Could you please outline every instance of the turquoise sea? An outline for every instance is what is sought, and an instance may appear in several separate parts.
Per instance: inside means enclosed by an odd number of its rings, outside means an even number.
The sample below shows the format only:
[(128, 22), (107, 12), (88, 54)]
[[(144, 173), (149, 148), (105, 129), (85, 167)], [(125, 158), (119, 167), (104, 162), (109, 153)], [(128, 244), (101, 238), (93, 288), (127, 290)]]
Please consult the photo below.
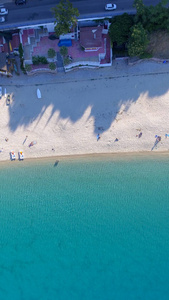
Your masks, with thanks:
[(143, 156), (104, 156), (56, 160), (52, 159), (44, 161), (32, 161), (0, 163), (0, 300), (129, 300), (169, 300), (169, 156)]

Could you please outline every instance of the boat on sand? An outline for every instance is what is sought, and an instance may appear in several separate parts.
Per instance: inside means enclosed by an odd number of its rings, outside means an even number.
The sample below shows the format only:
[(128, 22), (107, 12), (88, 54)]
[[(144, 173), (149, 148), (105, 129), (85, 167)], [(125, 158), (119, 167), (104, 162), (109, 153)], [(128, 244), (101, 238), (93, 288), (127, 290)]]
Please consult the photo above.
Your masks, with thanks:
[(37, 98), (40, 99), (41, 99), (41, 93), (40, 89), (37, 89)]

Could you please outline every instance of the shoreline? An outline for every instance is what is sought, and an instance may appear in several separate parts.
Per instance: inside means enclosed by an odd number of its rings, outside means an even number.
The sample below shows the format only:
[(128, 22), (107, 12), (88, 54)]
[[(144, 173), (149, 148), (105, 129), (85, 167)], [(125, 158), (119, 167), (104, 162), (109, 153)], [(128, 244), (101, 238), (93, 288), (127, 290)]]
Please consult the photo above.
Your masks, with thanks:
[(165, 158), (169, 159), (169, 152), (165, 151), (151, 152), (151, 156), (149, 151), (144, 151), (142, 152), (137, 152), (115, 153), (107, 153), (87, 154), (71, 155), (57, 156), (39, 157), (27, 158), (20, 162), (17, 158), (15, 161), (5, 160), (0, 160), (0, 168), (7, 165), (14, 167), (17, 166), (25, 166), (31, 163), (31, 164), (35, 165), (44, 164), (51, 162), (51, 163), (62, 162), (83, 162), (88, 161), (86, 162), (95, 161), (102, 161), (106, 160), (117, 161), (129, 161), (143, 159), (165, 159)]

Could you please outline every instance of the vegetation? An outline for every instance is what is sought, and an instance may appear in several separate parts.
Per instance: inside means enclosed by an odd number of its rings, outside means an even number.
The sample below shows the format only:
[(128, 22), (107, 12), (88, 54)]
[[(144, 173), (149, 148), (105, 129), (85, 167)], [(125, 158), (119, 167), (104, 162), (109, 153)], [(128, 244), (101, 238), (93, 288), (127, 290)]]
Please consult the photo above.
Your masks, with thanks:
[(30, 64), (26, 64), (25, 66), (25, 70), (28, 72), (30, 72), (32, 70), (32, 66)]
[(143, 54), (145, 50), (148, 43), (148, 42), (147, 34), (141, 23), (134, 25), (131, 30), (131, 35), (129, 40), (128, 49), (129, 56), (139, 56)]
[(47, 61), (46, 57), (42, 56), (33, 56), (32, 59), (33, 65), (46, 64), (48, 64), (48, 59)]
[(55, 32), (57, 36), (62, 35), (60, 34), (65, 34), (70, 32), (71, 27), (76, 25), (77, 21), (77, 17), (79, 16), (79, 12), (78, 9), (73, 7), (72, 3), (68, 0), (61, 0), (60, 2), (56, 7), (52, 8), (52, 10), (56, 19), (55, 25), (56, 24), (55, 28)]
[(162, 3), (159, 3), (155, 6), (146, 6), (143, 4), (143, 0), (135, 0), (134, 3), (134, 7), (136, 8), (137, 12), (135, 16), (135, 22), (136, 24), (140, 22), (143, 26), (146, 31), (151, 32), (158, 30), (165, 29), (169, 30), (169, 8), (164, 7)]
[(55, 70), (56, 68), (56, 64), (53, 62), (52, 61), (49, 65), (50, 70)]
[(64, 65), (68, 65), (70, 62), (70, 61), (69, 57), (65, 57), (64, 60)]
[(23, 48), (21, 42), (19, 45), (19, 54), (20, 58), (23, 58)]
[(48, 53), (48, 57), (51, 58), (55, 57), (56, 53), (54, 49), (53, 48), (49, 48)]
[(119, 16), (115, 16), (112, 20), (109, 30), (109, 33), (112, 43), (115, 42), (119, 45), (124, 44), (122, 43), (127, 43), (129, 38), (130, 33), (130, 29), (133, 25), (134, 23), (133, 18), (132, 16), (127, 14), (128, 13), (124, 13), (124, 14)]
[(62, 46), (61, 48), (60, 46), (60, 53), (64, 58), (68, 53), (68, 48), (66, 46)]
[(150, 57), (152, 56), (152, 53), (148, 53), (146, 50), (147, 45), (149, 41), (148, 38), (153, 33), (159, 31), (169, 31), (169, 8), (166, 7), (166, 5), (169, 1), (169, 0), (163, 0), (155, 6), (145, 6), (142, 0), (135, 0), (133, 5), (136, 9), (136, 15), (133, 17), (125, 13), (125, 14), (112, 18), (111, 24), (109, 29), (109, 33), (113, 47), (114, 47), (114, 53), (119, 53), (123, 52), (124, 54), (127, 49), (129, 56)]

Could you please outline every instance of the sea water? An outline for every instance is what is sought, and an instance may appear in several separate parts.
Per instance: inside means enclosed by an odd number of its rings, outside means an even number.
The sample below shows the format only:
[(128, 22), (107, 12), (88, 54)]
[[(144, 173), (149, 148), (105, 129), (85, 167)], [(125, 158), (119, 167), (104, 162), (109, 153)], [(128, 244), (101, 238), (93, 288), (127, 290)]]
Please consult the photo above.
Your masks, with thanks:
[(0, 300), (112, 300), (138, 300), (165, 300), (169, 299), (169, 157), (132, 157), (122, 158), (101, 156), (94, 158), (82, 158), (76, 159), (21, 162), (14, 162), (0, 165)]

